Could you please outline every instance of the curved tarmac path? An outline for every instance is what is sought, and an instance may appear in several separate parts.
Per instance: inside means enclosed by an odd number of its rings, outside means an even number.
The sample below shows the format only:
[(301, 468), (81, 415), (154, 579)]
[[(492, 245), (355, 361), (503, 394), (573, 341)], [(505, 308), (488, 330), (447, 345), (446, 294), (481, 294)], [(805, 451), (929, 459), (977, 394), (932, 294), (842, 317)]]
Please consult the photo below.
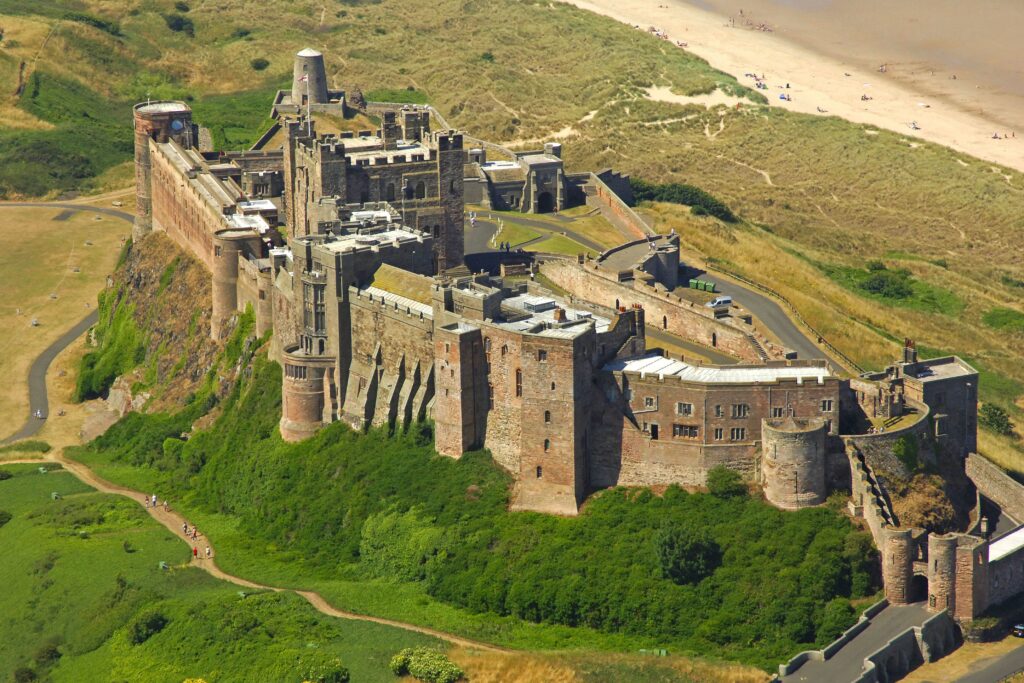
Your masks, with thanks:
[[(202, 557), (192, 559), (189, 564), (207, 572), (217, 578), (243, 587), (280, 592), (292, 591), (306, 599), (315, 609), (327, 615), (345, 619), (370, 622), (431, 636), (459, 646), (493, 652), (511, 652), (512, 650), (461, 637), (453, 634), (417, 625), (389, 619), (360, 614), (338, 609), (331, 605), (317, 592), (278, 587), (254, 582), (226, 573), (215, 564), (216, 552), (210, 539), (200, 535), (201, 541), (194, 541), (183, 533), (181, 526), (187, 522), (184, 517), (173, 510), (165, 510), (161, 507), (154, 508), (146, 506), (147, 513), (190, 547), (210, 546), (212, 555), (209, 559)], [(59, 464), (67, 471), (84, 483), (103, 493), (125, 496), (136, 502), (145, 501), (147, 496), (141, 492), (114, 484), (100, 477), (83, 463), (67, 459), (62, 453), (51, 458), (33, 459), (20, 459), (0, 461), (0, 465), (13, 464)]]

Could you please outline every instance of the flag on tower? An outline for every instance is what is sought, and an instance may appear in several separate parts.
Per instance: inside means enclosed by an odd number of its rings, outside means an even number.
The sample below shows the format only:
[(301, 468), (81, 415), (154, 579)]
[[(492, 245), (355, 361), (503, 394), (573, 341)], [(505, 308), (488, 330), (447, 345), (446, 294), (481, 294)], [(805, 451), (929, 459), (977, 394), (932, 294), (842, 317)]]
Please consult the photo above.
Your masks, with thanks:
[(304, 74), (300, 77), (299, 81), (302, 82), (308, 82), (308, 74)]

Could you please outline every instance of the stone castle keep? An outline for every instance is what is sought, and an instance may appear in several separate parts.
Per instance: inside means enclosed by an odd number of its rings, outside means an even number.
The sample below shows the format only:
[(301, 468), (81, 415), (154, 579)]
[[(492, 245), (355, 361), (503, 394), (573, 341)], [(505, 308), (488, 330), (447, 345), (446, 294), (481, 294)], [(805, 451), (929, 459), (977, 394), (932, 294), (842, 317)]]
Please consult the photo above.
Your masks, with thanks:
[[(344, 421), (355, 429), (432, 419), (438, 452), (453, 457), (483, 447), (515, 478), (514, 508), (573, 516), (591, 491), (617, 485), (704, 485), (710, 468), (725, 465), (761, 486), (768, 501), (786, 510), (818, 505), (835, 489), (852, 489), (854, 513), (865, 518), (881, 550), (887, 594), (893, 602), (917, 600), (914, 576), (926, 576), (930, 605), (968, 619), (1020, 588), (1024, 554), (1015, 548), (994, 559), (986, 538), (975, 530), (942, 536), (899, 527), (876, 472), (900, 466), (893, 449), (899, 438), (921, 444), (922, 459), (986, 467), (976, 455), (977, 372), (956, 356), (922, 361), (908, 342), (902, 358), (884, 373), (845, 379), (828, 360), (802, 360), (755, 338), (748, 320), (729, 321), (671, 296), (679, 271), (678, 236), (649, 240), (652, 257), (628, 275), (603, 272), (600, 259), (548, 259), (540, 271), (569, 294), (557, 297), (531, 280), (470, 273), (464, 263), (464, 197), (471, 186), (475, 201), (491, 207), (534, 212), (557, 211), (585, 194), (563, 170), (559, 145), (499, 163), (464, 147), (461, 132), (434, 129), (429, 108), (373, 104), (381, 126), (375, 131), (320, 133), (318, 115), (341, 117), (349, 113), (345, 92), (329, 90), (322, 54), (306, 49), (296, 56), (294, 87), (274, 98), (275, 125), (252, 150), (232, 152), (202, 149), (203, 134), (182, 102), (146, 102), (134, 107), (137, 194), (136, 243), (158, 229), (207, 267), (213, 283), (211, 336), (219, 340), (230, 317), (251, 308), (259, 335), (273, 329), (270, 354), (283, 368), (281, 435), (299, 442), (331, 422)], [(689, 363), (647, 350), (648, 324), (739, 357), (740, 364), (716, 366)], [(596, 189), (585, 197), (625, 211), (615, 193), (595, 176)], [(892, 429), (875, 431), (879, 419)]]

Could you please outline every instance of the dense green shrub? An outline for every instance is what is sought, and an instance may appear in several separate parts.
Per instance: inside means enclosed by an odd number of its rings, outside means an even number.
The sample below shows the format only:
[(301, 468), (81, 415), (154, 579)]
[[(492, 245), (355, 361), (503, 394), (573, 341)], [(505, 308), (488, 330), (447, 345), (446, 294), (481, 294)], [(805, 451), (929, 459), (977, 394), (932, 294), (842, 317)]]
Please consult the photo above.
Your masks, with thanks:
[(167, 26), (171, 31), (183, 33), (190, 37), (194, 37), (195, 33), (194, 23), (191, 19), (180, 14), (168, 14), (163, 17)]
[(8, 523), (12, 518), (12, 514), (4, 510), (0, 510), (0, 527), (2, 527)]
[[(859, 287), (868, 292), (880, 295), (886, 298), (902, 299), (910, 297), (913, 293), (912, 281), (908, 270), (904, 269), (890, 270), (878, 262), (868, 263), (869, 275), (859, 283)], [(881, 265), (881, 268), (871, 268), (876, 265)]]
[(658, 554), (663, 576), (677, 584), (694, 584), (711, 575), (721, 561), (721, 549), (706, 530), (689, 525), (665, 524), (656, 540)]
[(158, 611), (147, 611), (140, 615), (133, 623), (130, 628), (129, 638), (132, 645), (140, 645), (156, 634), (163, 630), (168, 625), (168, 620), (163, 614)]
[(918, 456), (918, 445), (917, 440), (914, 434), (907, 434), (898, 438), (893, 445), (893, 454), (904, 466), (908, 472), (912, 474), (917, 471), (920, 466), (920, 462)]
[(997, 433), (1006, 436), (1012, 435), (1014, 432), (1013, 424), (1006, 410), (996, 404), (986, 403), (979, 409), (978, 418), (979, 423)]
[(666, 202), (690, 206), (692, 212), (696, 215), (710, 215), (725, 222), (732, 223), (738, 220), (731, 210), (722, 202), (706, 192), (695, 186), (677, 183), (657, 184), (631, 178), (630, 183), (637, 201), (653, 201)]
[(116, 377), (136, 367), (145, 358), (145, 347), (143, 334), (136, 324), (133, 316), (134, 306), (129, 304), (120, 304), (120, 291), (108, 290), (99, 295), (99, 323), (96, 329), (98, 348), (86, 354), (82, 360), (73, 399), (78, 402), (98, 397), (108, 390)]
[(253, 70), (258, 71), (262, 71), (266, 69), (270, 63), (268, 59), (262, 58), (255, 58), (250, 61), (250, 65)]
[(716, 497), (725, 498), (745, 495), (749, 492), (740, 475), (735, 471), (723, 466), (716, 466), (709, 470), (707, 474), (707, 487), (710, 493)]
[(14, 475), (9, 471), (0, 469), (0, 481), (11, 479)]
[(397, 676), (404, 676), (408, 675), (427, 683), (455, 683), (464, 678), (464, 672), (443, 653), (433, 649), (421, 647), (417, 648), (405, 648), (392, 658), (389, 665), (392, 672)]
[(9, 452), (25, 452), (46, 453), (51, 450), (51, 446), (48, 442), (41, 440), (26, 440), (0, 446), (0, 453)]

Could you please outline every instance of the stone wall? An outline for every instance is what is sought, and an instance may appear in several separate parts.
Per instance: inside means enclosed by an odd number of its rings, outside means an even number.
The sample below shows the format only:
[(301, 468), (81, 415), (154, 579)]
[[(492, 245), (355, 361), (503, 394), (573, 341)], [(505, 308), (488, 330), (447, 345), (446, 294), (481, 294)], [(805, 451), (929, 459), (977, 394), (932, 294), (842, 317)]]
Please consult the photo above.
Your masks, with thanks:
[(680, 299), (670, 293), (659, 293), (653, 288), (638, 284), (632, 288), (622, 285), (589, 263), (583, 265), (565, 260), (551, 259), (542, 263), (541, 272), (556, 285), (578, 298), (602, 306), (613, 308), (616, 302), (625, 307), (637, 302), (645, 309), (648, 319), (665, 321), (666, 332), (731, 354), (745, 362), (760, 363), (762, 359), (748, 336), (753, 330), (734, 327), (714, 318), (713, 310)]
[(966, 473), (981, 493), (994, 502), (1005, 512), (1018, 521), (1024, 521), (1024, 486), (1019, 483), (990, 461), (980, 455), (973, 453), (966, 458)]
[(1009, 599), (1024, 591), (1024, 547), (1015, 552), (989, 564), (989, 579), (988, 602), (992, 605), (996, 605)]
[(919, 627), (913, 627), (899, 634), (865, 659), (862, 674), (852, 683), (892, 683), (902, 678), (922, 664), (936, 661), (956, 648), (961, 640), (955, 622), (944, 612), (930, 618)]
[(184, 251), (192, 255), (212, 272), (213, 246), (213, 234), (225, 227), (223, 216), (215, 211), (182, 176), (154, 142), (150, 142), (150, 153), (152, 173), (152, 217), (154, 227), (163, 231)]
[(922, 404), (916, 404), (920, 418), (914, 423), (902, 428), (874, 434), (841, 435), (848, 449), (852, 448), (861, 454), (876, 476), (883, 478), (892, 477), (907, 479), (912, 475), (906, 467), (894, 454), (894, 446), (900, 438), (915, 439), (918, 451), (918, 457), (922, 462), (932, 460), (934, 456), (929, 430), (928, 407)]
[(622, 198), (597, 175), (591, 174), (590, 182), (595, 192), (588, 197), (588, 205), (595, 205), (600, 204), (607, 208), (621, 220), (622, 224), (626, 227), (638, 238), (643, 238), (654, 233)]

